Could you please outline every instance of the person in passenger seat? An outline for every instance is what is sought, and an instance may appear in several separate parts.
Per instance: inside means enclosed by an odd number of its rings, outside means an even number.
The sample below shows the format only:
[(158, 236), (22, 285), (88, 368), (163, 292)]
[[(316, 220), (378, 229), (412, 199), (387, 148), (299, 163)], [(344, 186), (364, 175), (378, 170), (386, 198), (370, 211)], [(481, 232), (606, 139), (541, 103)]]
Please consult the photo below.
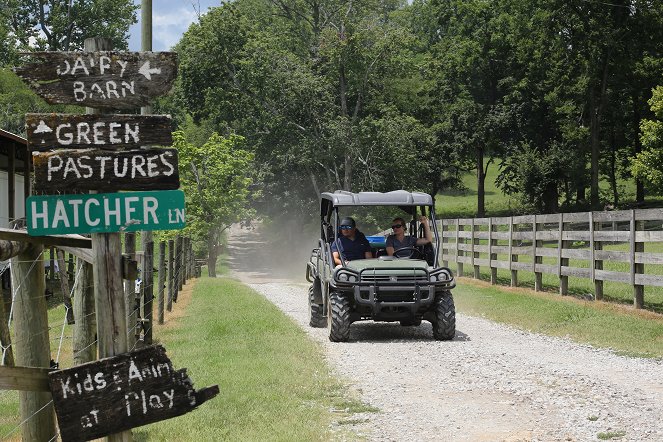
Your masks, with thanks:
[(346, 217), (341, 220), (340, 227), (341, 236), (331, 244), (331, 250), (333, 255), (334, 261), (337, 266), (344, 265), (349, 261), (359, 259), (365, 259), (372, 258), (372, 250), (369, 242), (363, 233), (357, 230), (355, 220), (350, 217)]
[(405, 234), (407, 225), (402, 218), (395, 218), (392, 222), (392, 226), (393, 233), (387, 237), (386, 244), (386, 251), (389, 256), (393, 256), (395, 251), (404, 248), (410, 248), (420, 245), (424, 245), (432, 242), (432, 234), (430, 228), (429, 221), (426, 216), (421, 216), (419, 220), (423, 227), (424, 231), (424, 237), (420, 238)]

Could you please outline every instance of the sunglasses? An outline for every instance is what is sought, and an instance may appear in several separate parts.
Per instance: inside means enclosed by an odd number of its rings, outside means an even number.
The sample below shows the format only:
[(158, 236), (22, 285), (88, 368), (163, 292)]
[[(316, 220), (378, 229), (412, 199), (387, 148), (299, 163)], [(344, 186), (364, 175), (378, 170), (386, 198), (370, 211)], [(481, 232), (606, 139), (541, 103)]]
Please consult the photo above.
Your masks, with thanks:
[(340, 226), (340, 229), (343, 230), (349, 230), (353, 229), (353, 226), (349, 225), (344, 225)]
[(393, 229), (401, 228), (404, 226), (401, 224), (395, 224), (390, 227)]

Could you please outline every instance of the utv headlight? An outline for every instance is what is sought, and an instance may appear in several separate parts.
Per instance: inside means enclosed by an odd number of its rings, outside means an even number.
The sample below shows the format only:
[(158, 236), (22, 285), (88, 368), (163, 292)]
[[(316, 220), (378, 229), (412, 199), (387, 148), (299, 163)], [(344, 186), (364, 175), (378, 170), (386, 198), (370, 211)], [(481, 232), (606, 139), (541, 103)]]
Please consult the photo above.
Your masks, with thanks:
[(348, 281), (351, 282), (355, 282), (357, 281), (357, 277), (353, 275), (351, 275), (348, 277)]
[(338, 275), (339, 282), (340, 281), (348, 282), (348, 274), (344, 273), (342, 273)]

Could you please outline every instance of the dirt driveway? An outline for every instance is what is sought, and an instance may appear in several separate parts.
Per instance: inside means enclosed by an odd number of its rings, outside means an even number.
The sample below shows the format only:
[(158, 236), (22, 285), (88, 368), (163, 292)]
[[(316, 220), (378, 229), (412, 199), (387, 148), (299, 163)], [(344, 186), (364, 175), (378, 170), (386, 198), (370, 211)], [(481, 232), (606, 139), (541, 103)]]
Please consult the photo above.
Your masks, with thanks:
[[(360, 393), (363, 400), (381, 411), (355, 416), (354, 433), (357, 439), (384, 441), (592, 441), (603, 439), (638, 441), (663, 441), (663, 365), (662, 361), (620, 357), (611, 352), (573, 343), (567, 340), (530, 333), (460, 313), (457, 317), (457, 337), (451, 342), (434, 342), (430, 325), (426, 322), (417, 328), (383, 323), (356, 323), (351, 326), (350, 343), (330, 343), (326, 336), (326, 330), (309, 328), (307, 324), (306, 302), (308, 286), (303, 280), (306, 258), (275, 259), (270, 246), (257, 230), (234, 229), (231, 233), (229, 249), (236, 276), (273, 302), (321, 344), (334, 371)], [(287, 270), (291, 263), (301, 266), (300, 276)], [(243, 272), (250, 265), (252, 272)]]

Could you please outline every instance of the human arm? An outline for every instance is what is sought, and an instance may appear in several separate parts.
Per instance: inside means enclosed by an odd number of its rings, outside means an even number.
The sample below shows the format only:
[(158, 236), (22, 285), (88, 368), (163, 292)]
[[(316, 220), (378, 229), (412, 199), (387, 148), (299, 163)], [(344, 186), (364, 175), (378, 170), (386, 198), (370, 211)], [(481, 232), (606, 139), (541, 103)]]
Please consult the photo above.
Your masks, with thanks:
[(422, 215), (419, 219), (420, 222), (423, 227), (424, 231), (424, 237), (417, 239), (416, 244), (419, 245), (424, 245), (432, 242), (432, 233), (430, 227), (429, 221), (427, 217)]
[(333, 257), (335, 265), (343, 265), (340, 255), (338, 251), (334, 251), (333, 253)]
[(391, 235), (390, 234), (387, 238), (385, 247), (388, 256), (393, 256), (395, 250), (393, 244), (393, 236)]

